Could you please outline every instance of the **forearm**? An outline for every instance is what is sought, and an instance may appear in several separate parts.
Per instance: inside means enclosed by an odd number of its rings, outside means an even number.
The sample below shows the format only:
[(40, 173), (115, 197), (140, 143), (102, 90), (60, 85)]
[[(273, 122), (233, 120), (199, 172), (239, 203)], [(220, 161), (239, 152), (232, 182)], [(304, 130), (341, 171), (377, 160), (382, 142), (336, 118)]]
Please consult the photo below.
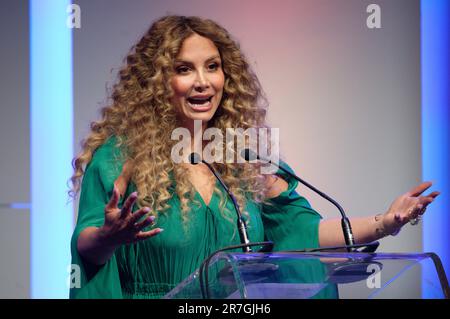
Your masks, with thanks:
[(117, 247), (111, 245), (107, 245), (104, 240), (100, 228), (94, 227), (88, 227), (79, 234), (77, 244), (77, 248), (80, 255), (87, 261), (93, 264), (98, 265), (103, 265), (110, 259), (114, 252)]
[[(368, 243), (379, 239), (385, 236), (382, 224), (382, 215), (363, 217), (351, 218), (350, 221), (355, 241), (355, 244)], [(319, 243), (321, 247), (336, 246), (346, 245), (341, 225), (341, 219), (337, 218), (338, 219), (329, 219), (322, 221), (319, 225)]]

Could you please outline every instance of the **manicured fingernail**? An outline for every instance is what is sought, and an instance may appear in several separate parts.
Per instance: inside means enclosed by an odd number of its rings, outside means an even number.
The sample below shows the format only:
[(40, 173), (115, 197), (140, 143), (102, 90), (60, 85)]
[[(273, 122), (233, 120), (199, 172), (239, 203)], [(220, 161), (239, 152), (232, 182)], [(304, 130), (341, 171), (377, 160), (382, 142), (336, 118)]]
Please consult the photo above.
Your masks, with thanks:
[(146, 207), (142, 210), (146, 213), (150, 212), (150, 208)]
[(163, 228), (159, 228), (158, 234), (159, 233), (160, 233), (164, 231), (164, 229)]
[(150, 221), (153, 222), (155, 220), (155, 216), (149, 216)]

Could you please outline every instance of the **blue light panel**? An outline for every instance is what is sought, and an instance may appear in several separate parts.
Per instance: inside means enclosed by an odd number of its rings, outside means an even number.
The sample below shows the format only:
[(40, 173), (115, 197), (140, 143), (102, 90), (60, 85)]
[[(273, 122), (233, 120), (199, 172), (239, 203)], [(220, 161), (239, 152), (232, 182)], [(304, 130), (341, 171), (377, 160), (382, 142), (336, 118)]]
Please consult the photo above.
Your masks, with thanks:
[[(449, 20), (450, 4), (448, 0), (421, 0), (421, 32), (422, 86), (422, 171), (424, 180), (430, 180), (434, 182), (434, 189), (441, 191), (441, 195), (428, 209), (424, 217), (423, 228), (423, 251), (428, 252), (436, 252), (442, 260), (447, 275), (450, 274), (450, 204), (449, 143), (449, 122), (450, 118), (449, 105), (450, 101), (449, 96)], [(433, 270), (431, 266), (423, 270), (422, 277), (422, 294), (424, 298), (431, 298), (436, 297), (432, 290), (427, 288), (426, 284), (431, 279), (430, 275)], [(439, 286), (435, 279), (433, 284)]]
[(72, 30), (66, 26), (68, 0), (30, 0), (30, 78), (31, 102), (30, 109), (31, 143), (31, 261), (31, 289), (30, 294), (32, 298), (68, 298), (68, 267), (70, 263), (70, 238), (73, 227), (73, 211), (72, 204), (68, 203), (67, 190), (67, 181), (72, 171), (70, 164), (73, 154), (72, 73)]

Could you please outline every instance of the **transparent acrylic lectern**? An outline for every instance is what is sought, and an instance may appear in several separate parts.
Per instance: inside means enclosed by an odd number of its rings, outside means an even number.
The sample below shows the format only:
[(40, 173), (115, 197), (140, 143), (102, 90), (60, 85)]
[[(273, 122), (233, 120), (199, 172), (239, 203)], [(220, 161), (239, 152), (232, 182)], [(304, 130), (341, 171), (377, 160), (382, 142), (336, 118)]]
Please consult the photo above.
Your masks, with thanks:
[(365, 299), (380, 298), (384, 299), (401, 298), (449, 298), (449, 288), (446, 275), (438, 256), (432, 253), (407, 254), (401, 253), (337, 253), (319, 252), (315, 253), (293, 252), (253, 253), (220, 252), (168, 293), (164, 298), (195, 299), (211, 298), (218, 299), (307, 299), (338, 298), (343, 299), (352, 298)]

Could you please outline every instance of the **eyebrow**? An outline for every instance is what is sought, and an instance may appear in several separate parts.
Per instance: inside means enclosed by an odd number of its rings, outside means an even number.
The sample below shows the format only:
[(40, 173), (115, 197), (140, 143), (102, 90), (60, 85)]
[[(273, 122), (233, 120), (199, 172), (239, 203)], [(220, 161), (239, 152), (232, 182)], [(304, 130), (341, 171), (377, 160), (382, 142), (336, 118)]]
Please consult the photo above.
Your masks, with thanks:
[[(208, 62), (217, 58), (218, 58), (220, 59), (220, 55), (215, 55), (211, 57), (206, 60), (205, 62)], [(182, 63), (191, 64), (193, 63), (188, 61), (176, 59), (175, 62), (176, 63)]]

